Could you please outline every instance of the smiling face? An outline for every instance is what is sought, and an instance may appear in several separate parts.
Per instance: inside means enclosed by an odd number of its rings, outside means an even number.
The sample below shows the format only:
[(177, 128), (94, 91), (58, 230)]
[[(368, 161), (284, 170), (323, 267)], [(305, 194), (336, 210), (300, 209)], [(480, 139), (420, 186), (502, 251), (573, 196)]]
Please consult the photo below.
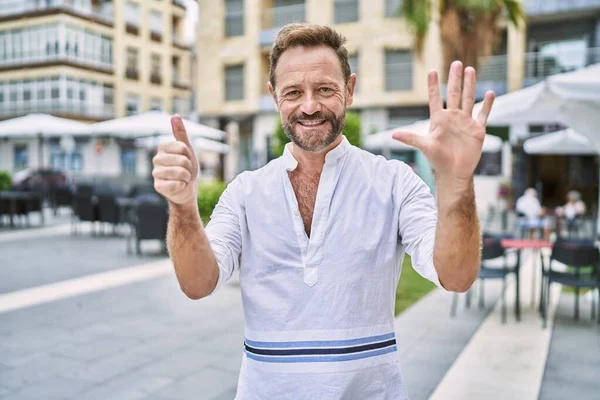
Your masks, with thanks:
[(269, 83), (269, 90), (277, 105), (285, 133), (296, 146), (305, 151), (318, 152), (324, 150), (336, 140), (341, 133), (344, 125), (346, 107), (352, 104), (354, 88), (356, 78), (353, 74), (349, 81), (345, 82), (340, 62), (334, 50), (326, 46), (309, 47), (297, 46), (285, 51), (281, 56), (275, 70), (276, 88)]

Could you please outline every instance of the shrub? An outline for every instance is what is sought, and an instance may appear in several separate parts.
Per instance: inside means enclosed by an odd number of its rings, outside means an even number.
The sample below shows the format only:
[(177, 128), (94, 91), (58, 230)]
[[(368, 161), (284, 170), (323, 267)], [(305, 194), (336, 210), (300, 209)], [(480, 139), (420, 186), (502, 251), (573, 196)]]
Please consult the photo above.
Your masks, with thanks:
[(205, 225), (210, 219), (210, 217), (221, 195), (226, 187), (226, 183), (222, 181), (216, 181), (209, 183), (201, 183), (198, 187), (198, 199), (197, 199), (200, 215)]
[(10, 173), (6, 171), (0, 171), (0, 191), (10, 189), (10, 188), (12, 184), (12, 178)]
[[(347, 112), (346, 115), (345, 125), (343, 133), (347, 138), (350, 143), (358, 147), (361, 146), (360, 126), (361, 124), (359, 115), (354, 112)], [(291, 141), (290, 140), (283, 130), (280, 118), (277, 116), (276, 122), (276, 126), (273, 143), (272, 150), (274, 157), (278, 157), (282, 155), (286, 144)]]

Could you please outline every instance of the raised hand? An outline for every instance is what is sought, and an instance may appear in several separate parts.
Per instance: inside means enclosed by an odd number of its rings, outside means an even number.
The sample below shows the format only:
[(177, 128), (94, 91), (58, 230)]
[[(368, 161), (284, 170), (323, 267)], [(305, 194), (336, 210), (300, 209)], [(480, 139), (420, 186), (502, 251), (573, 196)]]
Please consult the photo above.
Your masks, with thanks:
[(156, 154), (153, 159), (153, 169), (154, 185), (155, 189), (169, 201), (176, 204), (183, 205), (196, 205), (197, 189), (198, 163), (195, 154), (180, 116), (176, 115), (171, 118), (172, 131), (176, 141), (160, 145)]
[(447, 108), (444, 109), (440, 91), (438, 75), (437, 71), (431, 71), (428, 76), (428, 92), (430, 112), (430, 129), (428, 135), (422, 136), (408, 132), (394, 132), (393, 137), (398, 140), (422, 151), (429, 161), (437, 177), (462, 180), (470, 180), (481, 157), (483, 142), (485, 138), (487, 120), (495, 97), (493, 92), (489, 91), (485, 94), (483, 104), (477, 118), (473, 119), (472, 115), (475, 99), (476, 75), (475, 70), (471, 67), (467, 67), (464, 71), (464, 87), (461, 88), (463, 73), (463, 64), (459, 61), (454, 61), (451, 66), (448, 79)]

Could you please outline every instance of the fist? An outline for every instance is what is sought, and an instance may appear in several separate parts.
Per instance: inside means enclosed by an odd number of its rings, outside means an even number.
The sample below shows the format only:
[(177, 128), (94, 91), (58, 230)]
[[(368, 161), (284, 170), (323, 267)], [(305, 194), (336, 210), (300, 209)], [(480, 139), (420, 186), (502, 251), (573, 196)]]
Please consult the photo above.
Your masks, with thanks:
[(192, 146), (180, 116), (175, 115), (171, 119), (172, 131), (176, 141), (160, 145), (156, 154), (153, 159), (153, 169), (152, 174), (156, 191), (166, 198), (169, 202), (180, 205), (196, 205), (197, 189), (198, 163)]

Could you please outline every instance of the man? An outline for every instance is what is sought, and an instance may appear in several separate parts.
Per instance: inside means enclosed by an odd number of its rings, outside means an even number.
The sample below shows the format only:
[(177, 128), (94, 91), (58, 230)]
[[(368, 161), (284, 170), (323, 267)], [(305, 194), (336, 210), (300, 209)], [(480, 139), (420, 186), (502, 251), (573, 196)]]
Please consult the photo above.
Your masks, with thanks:
[(543, 240), (549, 240), (551, 231), (550, 221), (544, 217), (545, 211), (538, 198), (537, 191), (533, 188), (528, 188), (522, 196), (517, 201), (515, 206), (516, 212), (523, 216), (519, 222), (521, 229), (526, 229), (529, 233), (529, 238), (533, 238), (536, 230), (543, 230)]
[(270, 79), (267, 86), (276, 104), (285, 131), (291, 140), (282, 157), (255, 171), (242, 173), (228, 185), (213, 213), (209, 224), (203, 229), (196, 204), (196, 184), (197, 166), (190, 143), (178, 116), (173, 118), (173, 130), (177, 142), (162, 146), (154, 161), (155, 187), (170, 201), (168, 247), (182, 291), (196, 300), (214, 293), (238, 268), (245, 315), (245, 346), (236, 399), (281, 399), (407, 399), (397, 360), (396, 344), (393, 326), (395, 291), (405, 250), (411, 257), (417, 272), (447, 290), (462, 292), (469, 288), (477, 275), (480, 259), (480, 232), (474, 199), (473, 172), (480, 158), (485, 132), (485, 123), (493, 102), (493, 93), (486, 94), (483, 109), (475, 121), (472, 117), (475, 88), (475, 70), (466, 68), (462, 90), (463, 66), (457, 61), (451, 67), (446, 110), (443, 106), (436, 72), (429, 73), (429, 93), (432, 121), (430, 134), (424, 137), (405, 132), (394, 133), (394, 137), (423, 151), (436, 173), (437, 204), (424, 182), (406, 164), (375, 156), (351, 145), (342, 134), (346, 108), (352, 104), (357, 76), (350, 74), (345, 39), (327, 26), (296, 24), (285, 26), (276, 38), (270, 57)]

